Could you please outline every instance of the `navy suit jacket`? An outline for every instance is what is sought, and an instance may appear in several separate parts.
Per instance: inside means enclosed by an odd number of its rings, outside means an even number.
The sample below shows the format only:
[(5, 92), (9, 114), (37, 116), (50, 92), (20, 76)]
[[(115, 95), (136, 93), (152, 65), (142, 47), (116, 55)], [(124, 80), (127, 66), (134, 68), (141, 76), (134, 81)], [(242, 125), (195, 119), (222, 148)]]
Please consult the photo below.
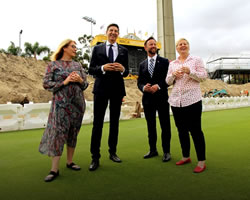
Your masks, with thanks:
[[(138, 87), (143, 93), (143, 97), (142, 100), (143, 104), (149, 104), (153, 102), (155, 102), (155, 98), (157, 98), (157, 103), (166, 102), (166, 99), (168, 99), (168, 86), (165, 80), (167, 75), (169, 64), (169, 63), (168, 59), (158, 56), (157, 56), (155, 64), (155, 66), (152, 79), (148, 70), (148, 59), (146, 59), (139, 64), (139, 74), (137, 83)], [(143, 92), (143, 88), (147, 83), (150, 83), (151, 85), (158, 84), (160, 88), (160, 90), (159, 90), (153, 94), (147, 92)]]
[(124, 73), (111, 71), (106, 71), (104, 75), (101, 69), (102, 65), (104, 65), (110, 62), (106, 52), (106, 43), (102, 43), (94, 47), (92, 54), (92, 55), (89, 68), (89, 74), (93, 75), (96, 79), (94, 85), (93, 92), (94, 94), (105, 95), (109, 95), (126, 96), (125, 87), (123, 77), (127, 76), (129, 72), (128, 61), (128, 50), (124, 47), (120, 45), (118, 45), (118, 55), (115, 61), (113, 62), (117, 62), (123, 65), (125, 69)]

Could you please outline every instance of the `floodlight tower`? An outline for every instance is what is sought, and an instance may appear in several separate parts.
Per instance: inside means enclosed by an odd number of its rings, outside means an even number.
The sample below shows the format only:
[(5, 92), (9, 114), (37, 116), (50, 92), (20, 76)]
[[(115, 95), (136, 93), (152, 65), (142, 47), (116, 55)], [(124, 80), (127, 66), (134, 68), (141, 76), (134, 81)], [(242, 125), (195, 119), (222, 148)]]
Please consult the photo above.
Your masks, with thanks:
[(160, 55), (169, 59), (170, 60), (174, 60), (176, 59), (175, 42), (174, 28), (173, 11), (172, 0), (157, 0), (157, 28), (158, 38), (158, 42), (160, 42), (162, 47), (160, 50)]
[(86, 21), (91, 23), (91, 35), (93, 38), (92, 31), (92, 24), (96, 25), (94, 24), (96, 24), (96, 20), (93, 19), (93, 18), (86, 16), (81, 19), (87, 20)]

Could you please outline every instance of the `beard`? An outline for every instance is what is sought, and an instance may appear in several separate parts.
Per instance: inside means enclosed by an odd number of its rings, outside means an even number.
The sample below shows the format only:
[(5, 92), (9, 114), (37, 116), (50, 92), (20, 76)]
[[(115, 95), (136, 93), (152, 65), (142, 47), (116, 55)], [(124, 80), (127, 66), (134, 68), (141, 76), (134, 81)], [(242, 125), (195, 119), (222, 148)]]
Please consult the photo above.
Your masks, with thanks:
[(151, 50), (150, 48), (148, 52), (152, 55), (156, 54), (156, 48), (151, 48)]

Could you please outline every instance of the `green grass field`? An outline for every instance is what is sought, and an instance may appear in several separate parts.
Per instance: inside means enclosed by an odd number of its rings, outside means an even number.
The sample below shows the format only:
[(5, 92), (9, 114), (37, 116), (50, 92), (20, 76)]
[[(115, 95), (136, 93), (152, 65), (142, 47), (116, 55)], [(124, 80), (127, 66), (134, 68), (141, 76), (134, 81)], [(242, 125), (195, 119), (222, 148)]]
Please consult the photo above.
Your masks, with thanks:
[(191, 155), (192, 163), (182, 166), (176, 166), (175, 162), (181, 158), (181, 150), (173, 118), (171, 116), (172, 131), (171, 150), (172, 160), (166, 164), (161, 161), (162, 153), (160, 135), (158, 131), (158, 149), (160, 156), (150, 159), (144, 160), (143, 156), (148, 150), (147, 132), (145, 119), (137, 119), (120, 122), (120, 131), (118, 149), (117, 153), (123, 161), (122, 163), (115, 163), (109, 160), (107, 140), (109, 123), (105, 123), (102, 141), (100, 167), (97, 171), (89, 172), (88, 169), (91, 159), (89, 150), (92, 125), (83, 125), (78, 140), (74, 161), (83, 168), (78, 172), (66, 168), (66, 151), (63, 155), (60, 164), (60, 176), (53, 182), (46, 184), (43, 180), (50, 169), (51, 159), (38, 153), (38, 146), (44, 129), (2, 133), (0, 135), (0, 200), (7, 200), (28, 199), (43, 200), (53, 199), (68, 200), (78, 199), (89, 200), (182, 200), (186, 199), (199, 200), (250, 200), (250, 107), (246, 108), (209, 112), (203, 113), (203, 130), (205, 134), (207, 150), (207, 169), (204, 173), (196, 174), (192, 172), (197, 162), (196, 155), (192, 144), (191, 149)]

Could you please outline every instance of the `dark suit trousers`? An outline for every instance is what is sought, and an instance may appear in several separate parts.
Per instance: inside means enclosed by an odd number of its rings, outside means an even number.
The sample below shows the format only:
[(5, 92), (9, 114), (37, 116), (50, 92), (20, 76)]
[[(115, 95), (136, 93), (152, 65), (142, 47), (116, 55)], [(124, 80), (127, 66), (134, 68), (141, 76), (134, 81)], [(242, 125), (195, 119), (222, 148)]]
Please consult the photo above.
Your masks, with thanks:
[(115, 154), (118, 141), (119, 121), (121, 108), (122, 100), (123, 97), (117, 96), (108, 96), (98, 95), (94, 94), (94, 116), (92, 134), (91, 141), (91, 145), (90, 149), (92, 154), (92, 159), (98, 159), (101, 157), (100, 152), (101, 141), (102, 133), (103, 126), (106, 109), (109, 101), (110, 116), (110, 120), (109, 125), (110, 125), (109, 132), (109, 137), (108, 141), (109, 147), (109, 151), (111, 154)]
[(205, 156), (205, 140), (204, 135), (201, 128), (202, 103), (202, 102), (203, 101), (198, 102), (186, 107), (171, 107), (175, 121), (176, 126), (178, 130), (180, 143), (181, 144), (182, 152), (183, 157), (189, 157), (190, 155), (190, 139), (189, 132), (190, 132), (193, 139), (194, 144), (197, 155), (198, 161), (202, 161), (206, 159)]
[(155, 100), (150, 102), (151, 103), (144, 104), (146, 103), (143, 104), (144, 112), (147, 123), (148, 133), (148, 137), (149, 141), (150, 151), (155, 151), (157, 150), (156, 146), (157, 142), (157, 138), (156, 119), (156, 111), (158, 111), (158, 115), (160, 123), (161, 129), (161, 136), (163, 152), (166, 153), (170, 153), (170, 149), (171, 131), (170, 121), (169, 110), (169, 105), (166, 99), (166, 102), (162, 102), (160, 99), (161, 103), (156, 99)]

